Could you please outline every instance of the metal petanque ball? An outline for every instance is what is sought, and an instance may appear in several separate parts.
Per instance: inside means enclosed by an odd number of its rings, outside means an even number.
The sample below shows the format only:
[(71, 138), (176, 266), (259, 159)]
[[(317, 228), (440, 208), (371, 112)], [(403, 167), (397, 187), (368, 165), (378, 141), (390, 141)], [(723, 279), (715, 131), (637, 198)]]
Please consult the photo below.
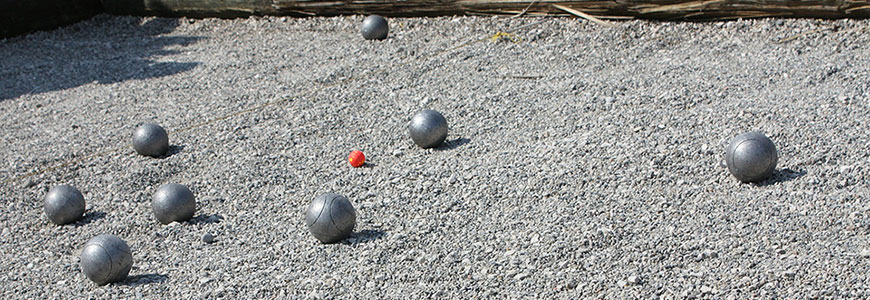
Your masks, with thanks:
[(375, 39), (380, 40), (384, 39), (388, 36), (389, 27), (386, 19), (381, 16), (377, 15), (370, 15), (364, 19), (361, 28), (361, 33), (363, 37), (367, 40), (371, 40)]
[(152, 211), (160, 223), (167, 224), (177, 221), (185, 221), (192, 218), (196, 209), (196, 204), (194, 195), (186, 186), (174, 183), (171, 183), (160, 186), (152, 196)]
[(422, 148), (430, 148), (437, 147), (445, 141), (448, 133), (448, 127), (446, 119), (444, 118), (442, 114), (436, 111), (427, 109), (416, 114), (411, 120), (409, 124), (409, 132), (412, 139), (415, 143)]
[(126, 242), (116, 236), (108, 234), (104, 234), (91, 238), (85, 245), (80, 256), (82, 270), (89, 279), (99, 285), (104, 285), (108, 283), (121, 281), (126, 278), (132, 266), (133, 262), (132, 252)]
[(345, 197), (341, 195), (333, 193), (326, 193), (315, 198), (309, 206), (306, 212), (306, 224), (313, 236), (323, 243), (334, 243), (342, 240), (350, 236), (354, 228), (356, 221), (356, 212), (349, 200)]
[(164, 128), (156, 124), (151, 123), (147, 123), (138, 127), (135, 131), (133, 137), (133, 147), (139, 154), (154, 157), (159, 157), (165, 154), (169, 149), (169, 144), (168, 135)]
[(742, 182), (755, 182), (767, 179), (774, 172), (778, 158), (776, 147), (772, 141), (764, 135), (758, 132), (747, 132), (739, 135), (732, 139), (726, 150), (726, 164), (731, 174), (736, 178)]
[(45, 212), (50, 221), (58, 225), (62, 225), (72, 223), (82, 218), (85, 210), (85, 201), (81, 192), (77, 189), (69, 185), (59, 185), (50, 189), (44, 200), (44, 206)]

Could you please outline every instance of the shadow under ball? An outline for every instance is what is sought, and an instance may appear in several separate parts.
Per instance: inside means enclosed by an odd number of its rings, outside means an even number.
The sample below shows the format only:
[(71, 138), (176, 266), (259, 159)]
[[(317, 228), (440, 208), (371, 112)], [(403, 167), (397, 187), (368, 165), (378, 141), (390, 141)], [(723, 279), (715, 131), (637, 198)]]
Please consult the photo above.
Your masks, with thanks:
[(448, 127), (446, 119), (444, 118), (442, 114), (436, 111), (427, 109), (416, 114), (411, 120), (408, 127), (410, 135), (415, 144), (422, 148), (432, 148), (437, 147), (445, 141), (448, 133)]
[(381, 40), (387, 37), (389, 31), (389, 27), (386, 19), (381, 16), (377, 15), (370, 15), (364, 19), (361, 28), (361, 33), (363, 37), (367, 40), (374, 40), (372, 39)]
[(338, 242), (350, 236), (355, 226), (356, 220), (356, 212), (349, 200), (345, 197), (341, 195), (333, 193), (326, 193), (315, 198), (308, 207), (306, 213), (306, 224), (314, 237), (325, 244)]
[(756, 182), (764, 180), (771, 176), (777, 164), (778, 156), (776, 148), (773, 142), (766, 136), (758, 132), (747, 132), (739, 135), (732, 139), (726, 150), (726, 163), (730, 173), (736, 178), (742, 182)]
[(59, 185), (50, 189), (44, 200), (44, 208), (46, 215), (50, 221), (58, 225), (63, 225), (75, 222), (81, 219), (84, 215), (86, 203), (82, 194), (78, 189), (69, 185)]
[(91, 238), (85, 245), (81, 254), (81, 267), (87, 278), (99, 285), (104, 285), (108, 283), (121, 281), (126, 278), (132, 266), (133, 262), (132, 252), (126, 242), (116, 236), (108, 234), (104, 234)]
[(170, 146), (169, 145), (168, 135), (164, 128), (156, 124), (151, 123), (147, 123), (138, 127), (135, 131), (133, 137), (133, 146), (137, 153), (147, 156), (156, 157), (162, 156), (168, 152)]
[(186, 221), (192, 218), (196, 210), (196, 206), (195, 197), (191, 191), (184, 185), (173, 183), (161, 185), (152, 196), (152, 211), (160, 223), (167, 224), (174, 222)]

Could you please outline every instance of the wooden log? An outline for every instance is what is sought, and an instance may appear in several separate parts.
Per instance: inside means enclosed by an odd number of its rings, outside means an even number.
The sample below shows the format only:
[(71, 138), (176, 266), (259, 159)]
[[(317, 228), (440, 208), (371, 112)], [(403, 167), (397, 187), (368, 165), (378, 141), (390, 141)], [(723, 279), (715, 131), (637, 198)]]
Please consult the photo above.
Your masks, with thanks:
[(111, 14), (177, 17), (214, 17), (227, 18), (242, 17), (254, 15), (281, 15), (280, 11), (274, 8), (271, 0), (159, 0), (155, 1), (149, 0), (103, 0), (103, 8)]
[(92, 17), (102, 11), (100, 0), (0, 0), (0, 37), (9, 37), (38, 30), (46, 30), (73, 23)]
[(609, 0), (544, 0), (538, 1), (518, 0), (303, 0), (103, 0), (104, 7), (109, 13), (140, 15), (204, 17), (234, 17), (260, 15), (327, 16), (358, 14), (379, 14), (389, 16), (425, 16), (503, 14), (517, 14), (528, 8), (526, 15), (569, 15), (562, 9), (555, 8), (554, 4), (562, 6), (601, 18), (697, 19), (716, 19), (766, 17), (860, 18), (870, 17), (870, 0)]

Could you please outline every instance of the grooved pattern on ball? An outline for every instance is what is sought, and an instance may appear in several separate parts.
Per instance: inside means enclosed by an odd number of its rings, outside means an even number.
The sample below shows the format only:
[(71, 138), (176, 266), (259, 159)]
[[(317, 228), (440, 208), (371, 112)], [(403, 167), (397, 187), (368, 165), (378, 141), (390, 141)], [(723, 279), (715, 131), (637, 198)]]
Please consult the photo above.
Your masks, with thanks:
[[(336, 200), (333, 200), (331, 209), (329, 210), (330, 214), (330, 218), (334, 226), (339, 229), (340, 232), (344, 232), (351, 231), (355, 225), (355, 212), (350, 204), (345, 205)], [(354, 216), (353, 218), (346, 217), (348, 216)]]
[(105, 234), (94, 237), (87, 242), (82, 250), (81, 257), (81, 264), (84, 274), (91, 280), (100, 286), (108, 283), (121, 281), (125, 279), (129, 273), (133, 262), (132, 253), (128, 245), (123, 240), (113, 235)]
[(352, 233), (356, 220), (356, 215), (355, 210), (349, 200), (340, 194), (328, 193), (316, 197), (309, 206), (306, 212), (306, 224), (313, 236), (323, 243), (332, 243), (337, 242), (346, 238)]
[(739, 135), (732, 140), (726, 149), (726, 163), (730, 173), (736, 178), (742, 182), (755, 182), (765, 180), (772, 174), (775, 169), (778, 158), (775, 146), (771, 140), (759, 132), (750, 132)]

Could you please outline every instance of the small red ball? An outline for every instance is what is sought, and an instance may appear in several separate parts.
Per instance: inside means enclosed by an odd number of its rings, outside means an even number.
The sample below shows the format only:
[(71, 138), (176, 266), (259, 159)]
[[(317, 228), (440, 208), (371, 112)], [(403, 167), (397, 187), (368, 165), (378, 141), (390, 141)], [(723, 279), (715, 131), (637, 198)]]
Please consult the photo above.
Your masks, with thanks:
[(355, 167), (359, 167), (363, 166), (365, 162), (365, 157), (364, 155), (361, 151), (355, 150), (350, 153), (348, 160), (351, 166)]

